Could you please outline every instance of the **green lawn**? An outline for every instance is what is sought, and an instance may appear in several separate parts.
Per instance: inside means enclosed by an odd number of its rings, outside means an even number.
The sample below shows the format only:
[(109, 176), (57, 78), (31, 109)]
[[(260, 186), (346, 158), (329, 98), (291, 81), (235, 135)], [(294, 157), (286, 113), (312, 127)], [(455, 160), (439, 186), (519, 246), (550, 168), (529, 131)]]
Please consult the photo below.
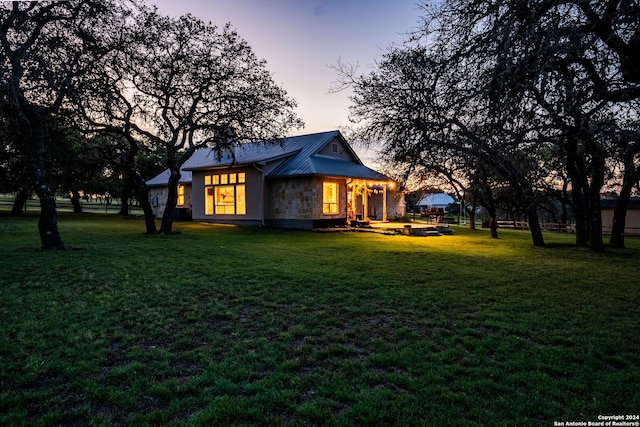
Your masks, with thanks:
[(501, 240), (490, 240), (487, 232), (456, 229), (456, 235), (436, 237), (393, 236), (369, 233), (316, 233), (176, 222), (182, 233), (172, 236), (145, 236), (143, 221), (102, 214), (60, 214), (59, 228), (64, 242), (75, 250), (56, 252), (40, 252), (36, 215), (17, 219), (0, 214), (0, 425), (363, 425), (550, 426), (555, 421), (596, 421), (599, 415), (640, 413), (640, 239), (627, 239), (629, 249), (596, 254), (572, 247), (572, 235), (546, 234), (548, 249), (533, 248), (527, 232), (501, 231)]

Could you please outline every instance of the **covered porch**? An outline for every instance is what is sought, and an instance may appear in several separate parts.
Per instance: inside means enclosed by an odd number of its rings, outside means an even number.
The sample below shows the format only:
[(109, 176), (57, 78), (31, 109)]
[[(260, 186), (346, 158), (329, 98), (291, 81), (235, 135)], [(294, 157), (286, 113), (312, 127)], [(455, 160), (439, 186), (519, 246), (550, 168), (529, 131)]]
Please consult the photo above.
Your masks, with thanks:
[(364, 224), (373, 221), (380, 221), (384, 222), (388, 221), (388, 209), (387, 194), (395, 189), (395, 182), (391, 180), (370, 180), (357, 178), (353, 178), (347, 181), (346, 203), (347, 207), (347, 221), (350, 223), (360, 223)]

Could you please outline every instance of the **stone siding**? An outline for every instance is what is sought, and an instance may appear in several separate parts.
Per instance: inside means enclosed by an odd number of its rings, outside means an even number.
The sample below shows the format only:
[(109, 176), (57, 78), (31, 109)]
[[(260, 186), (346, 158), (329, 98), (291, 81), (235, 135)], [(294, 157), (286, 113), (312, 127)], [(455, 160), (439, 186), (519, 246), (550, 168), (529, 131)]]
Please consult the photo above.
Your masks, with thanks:
[[(336, 219), (346, 218), (346, 208), (345, 204), (346, 192), (346, 182), (343, 180), (317, 178), (291, 179), (280, 179), (271, 181), (270, 186), (271, 216), (267, 219), (278, 220), (293, 220), (298, 221)], [(334, 214), (323, 214), (323, 182), (334, 182), (338, 184), (338, 211)]]
[(387, 195), (387, 216), (388, 220), (401, 219), (406, 213), (406, 209), (404, 193), (397, 191), (390, 191)]
[[(163, 187), (149, 187), (149, 200), (152, 206), (152, 209), (156, 218), (161, 219), (164, 213), (168, 196), (168, 185)], [(185, 201), (184, 205), (177, 205), (176, 208), (185, 208), (192, 209), (191, 196), (191, 185), (184, 185), (185, 189)]]
[(311, 185), (312, 179), (280, 179), (271, 181), (271, 192), (270, 196), (271, 204), (271, 214), (269, 219), (282, 220), (311, 220), (314, 213), (314, 202), (315, 192)]

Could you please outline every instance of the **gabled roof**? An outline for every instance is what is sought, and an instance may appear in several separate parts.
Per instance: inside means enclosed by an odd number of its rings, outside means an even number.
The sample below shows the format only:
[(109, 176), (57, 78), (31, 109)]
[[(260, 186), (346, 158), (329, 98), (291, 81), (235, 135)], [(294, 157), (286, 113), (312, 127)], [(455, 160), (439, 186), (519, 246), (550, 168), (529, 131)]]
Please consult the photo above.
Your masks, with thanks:
[[(169, 181), (170, 171), (171, 170), (167, 169), (162, 172), (146, 182), (149, 187), (166, 186)], [(191, 184), (192, 180), (192, 175), (190, 171), (181, 170), (181, 177), (179, 183), (182, 184)]]
[(371, 180), (388, 181), (390, 178), (367, 167), (360, 163), (356, 163), (341, 159), (331, 158), (327, 156), (316, 155), (305, 159), (301, 159), (297, 162), (288, 161), (275, 170), (268, 174), (272, 177), (301, 176), (321, 175), (325, 176), (357, 178)]
[(433, 193), (426, 196), (420, 199), (416, 204), (416, 206), (426, 206), (430, 207), (439, 206), (446, 206), (456, 201), (452, 197), (445, 193)]
[[(212, 169), (226, 166), (262, 164), (278, 160), (283, 161), (267, 174), (268, 177), (309, 176), (318, 175), (348, 177), (373, 180), (389, 180), (391, 179), (365, 166), (338, 130), (286, 138), (279, 144), (268, 144), (263, 142), (256, 144), (243, 144), (235, 147), (233, 155), (227, 155), (219, 159), (213, 150), (209, 149), (198, 150), (183, 166), (183, 170), (187, 171)], [(336, 138), (347, 151), (351, 161), (318, 153)]]

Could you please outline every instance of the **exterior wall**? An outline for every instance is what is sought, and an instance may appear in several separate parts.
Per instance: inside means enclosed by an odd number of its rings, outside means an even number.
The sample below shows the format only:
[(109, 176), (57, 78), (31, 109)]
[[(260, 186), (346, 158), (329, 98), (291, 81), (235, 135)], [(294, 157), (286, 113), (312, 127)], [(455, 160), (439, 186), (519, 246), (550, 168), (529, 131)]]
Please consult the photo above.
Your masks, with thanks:
[[(354, 160), (350, 153), (350, 152), (338, 138), (335, 138), (321, 150), (317, 153), (326, 156), (334, 157), (352, 161)], [(334, 151), (334, 143), (335, 147), (336, 151)]]
[[(279, 179), (270, 181), (270, 189), (269, 198), (271, 206), (267, 220), (268, 225), (287, 228), (303, 228), (308, 229), (312, 228), (346, 224), (346, 180), (333, 179), (314, 177), (315, 178)], [(323, 214), (323, 182), (334, 182), (338, 184), (338, 208), (336, 214)]]
[[(345, 225), (347, 221), (347, 186), (346, 179), (329, 178), (319, 177), (314, 177), (312, 181), (312, 186), (315, 202), (313, 206), (313, 228), (319, 228)], [(323, 211), (323, 183), (338, 183), (337, 212), (333, 214), (325, 214)]]
[(161, 218), (166, 206), (166, 203), (168, 195), (168, 187), (151, 187), (149, 190), (149, 198), (154, 214), (156, 218)]
[(383, 220), (383, 195), (381, 192), (379, 193), (372, 192), (369, 196), (367, 205), (368, 211), (368, 219), (375, 220), (379, 221)]
[(406, 209), (404, 193), (400, 191), (387, 191), (387, 216), (388, 220), (398, 219), (404, 217), (406, 213)]
[(204, 177), (205, 173), (200, 171), (192, 171), (192, 188), (193, 198), (192, 196), (193, 219), (201, 221), (205, 220), (204, 211), (205, 213), (204, 181)]
[[(149, 187), (149, 198), (155, 217), (159, 219), (163, 216), (166, 206), (168, 195), (168, 186), (164, 186), (160, 187)], [(192, 205), (192, 196), (191, 185), (186, 185), (182, 184), (185, 188), (185, 201), (184, 205), (177, 205), (177, 208), (187, 208), (189, 212), (193, 212)]]
[[(640, 236), (640, 209), (631, 209), (631, 208), (627, 210), (627, 214), (625, 220), (625, 235), (632, 236)], [(603, 233), (606, 234), (611, 234), (613, 221), (613, 216), (614, 210), (609, 208), (609, 209), (602, 208), (602, 215)]]
[[(285, 228), (307, 229), (338, 226), (346, 224), (347, 210), (347, 179), (316, 177), (274, 179), (263, 181), (262, 173), (254, 167), (227, 170), (209, 171), (193, 171), (192, 187), (189, 192), (189, 200), (192, 206), (192, 216), (194, 220), (221, 223), (231, 223), (251, 225), (263, 225)], [(204, 176), (224, 172), (245, 172), (246, 215), (205, 215), (205, 193)], [(323, 214), (323, 186), (324, 182), (333, 182), (338, 184), (337, 212), (333, 214)], [(387, 218), (390, 220), (404, 216), (404, 197), (403, 193), (387, 192)], [(368, 204), (370, 214), (375, 211), (377, 220), (382, 220), (382, 193), (370, 197)]]
[(303, 179), (280, 179), (270, 181), (270, 195), (271, 207), (266, 219), (273, 220), (299, 220), (308, 221), (312, 220), (313, 215), (314, 193), (311, 187), (311, 178), (305, 178)]
[[(264, 208), (263, 203), (263, 184), (262, 173), (254, 168), (235, 168), (231, 170), (227, 169), (212, 171), (192, 171), (192, 189), (194, 196), (192, 199), (193, 213), (192, 215), (194, 220), (222, 223), (238, 223), (252, 225), (258, 225), (262, 224)], [(242, 215), (229, 215), (219, 214), (207, 215), (205, 212), (205, 190), (204, 179), (205, 175), (224, 173), (234, 173), (245, 172), (245, 184), (246, 214)]]

